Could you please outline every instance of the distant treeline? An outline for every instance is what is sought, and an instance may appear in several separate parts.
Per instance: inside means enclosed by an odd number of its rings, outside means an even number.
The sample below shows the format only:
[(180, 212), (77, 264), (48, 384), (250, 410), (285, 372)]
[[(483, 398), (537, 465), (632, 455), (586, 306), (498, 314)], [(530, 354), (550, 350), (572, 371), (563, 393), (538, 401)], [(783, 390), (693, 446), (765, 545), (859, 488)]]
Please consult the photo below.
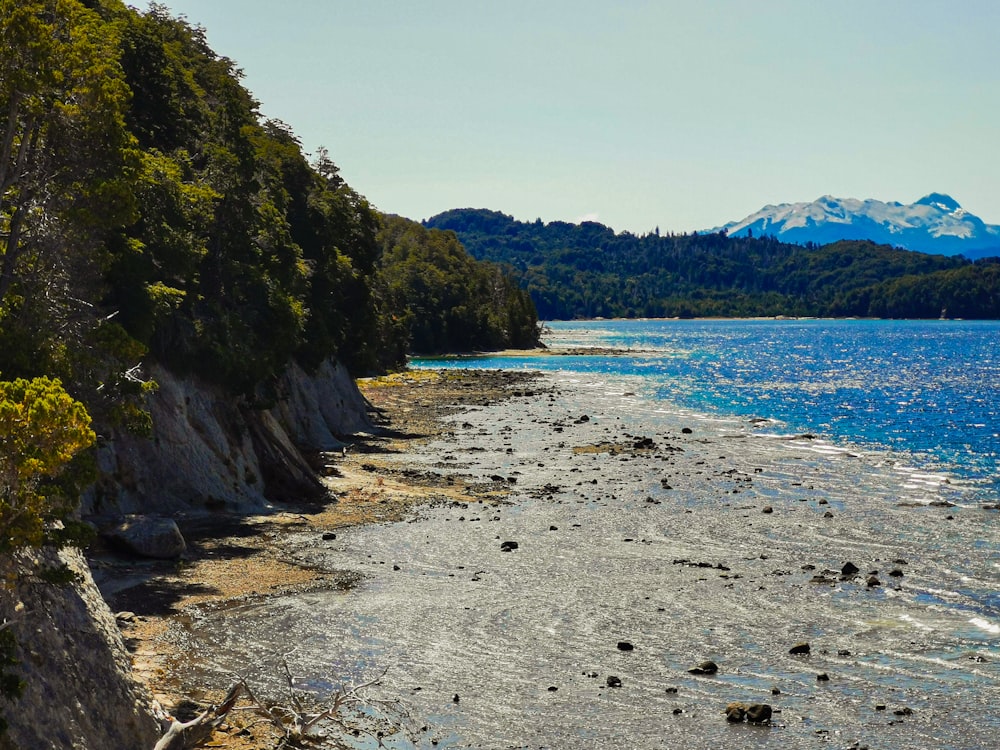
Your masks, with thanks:
[(971, 260), (912, 252), (864, 241), (843, 241), (824, 246), (782, 244), (773, 238), (732, 238), (720, 233), (671, 235), (618, 233), (599, 223), (521, 222), (501, 213), (476, 208), (447, 211), (425, 222), (428, 227), (453, 231), (473, 256), (509, 267), (532, 297), (542, 319), (610, 317), (650, 317), (849, 316), (899, 318), (935, 318), (942, 316), (989, 319), (1000, 318), (1000, 258)]

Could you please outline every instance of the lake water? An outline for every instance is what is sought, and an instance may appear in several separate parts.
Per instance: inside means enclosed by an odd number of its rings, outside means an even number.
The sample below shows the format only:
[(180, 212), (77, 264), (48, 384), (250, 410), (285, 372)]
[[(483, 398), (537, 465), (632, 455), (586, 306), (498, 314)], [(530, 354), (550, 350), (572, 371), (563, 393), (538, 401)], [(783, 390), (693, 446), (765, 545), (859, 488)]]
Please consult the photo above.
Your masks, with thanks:
[(680, 321), (670, 319), (547, 323), (546, 343), (560, 347), (610, 347), (634, 352), (622, 356), (492, 357), (413, 361), (413, 367), (504, 367), (628, 377), (646, 398), (699, 412), (761, 420), (760, 432), (815, 433), (850, 448), (890, 452), (921, 470), (943, 473), (961, 483), (966, 501), (996, 502), (1000, 487), (1000, 321), (744, 320)]
[[(958, 322), (792, 321), (612, 321), (549, 324), (546, 341), (555, 346), (614, 347), (620, 355), (486, 357), (416, 361), (413, 367), (520, 368), (548, 371), (536, 390), (495, 404), (477, 403), (451, 417), (449, 434), (398, 456), (399, 469), (443, 473), (473, 484), (516, 478), (500, 504), (443, 501), (402, 522), (345, 529), (331, 542), (303, 532), (287, 552), (299, 562), (352, 573), (359, 583), (350, 589), (270, 597), (196, 615), (185, 634), (200, 671), (221, 685), (229, 673), (248, 669), (262, 685), (285, 659), (299, 684), (323, 695), (341, 679), (360, 683), (387, 668), (383, 691), (404, 701), (412, 720), (408, 730), (385, 741), (398, 750), (454, 748), (626, 748), (640, 750), (837, 748), (895, 750), (996, 748), (1000, 730), (1000, 558), (998, 459), (999, 324)], [(731, 700), (773, 705), (775, 720), (769, 728), (727, 723), (722, 710)], [(688, 669), (708, 658), (720, 665), (716, 676), (693, 676)], [(808, 657), (788, 654), (803, 639), (813, 646)], [(859, 575), (841, 575), (846, 561), (857, 565)]]

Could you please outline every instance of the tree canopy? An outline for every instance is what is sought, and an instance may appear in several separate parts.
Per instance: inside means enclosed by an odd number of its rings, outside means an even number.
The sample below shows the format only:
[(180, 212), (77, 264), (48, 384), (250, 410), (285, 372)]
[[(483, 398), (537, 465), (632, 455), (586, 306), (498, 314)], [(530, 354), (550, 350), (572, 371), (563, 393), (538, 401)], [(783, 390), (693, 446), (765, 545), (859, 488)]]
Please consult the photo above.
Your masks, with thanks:
[(387, 299), (393, 300), (392, 308), (402, 317), (402, 325), (409, 337), (412, 351), (423, 353), (437, 353), (483, 349), (522, 348), (534, 346), (538, 340), (537, 314), (528, 294), (522, 290), (495, 264), (475, 260), (467, 253), (453, 232), (428, 229), (415, 222), (399, 217), (386, 217), (379, 236), (382, 252), (381, 284)]
[[(40, 530), (69, 508), (52, 504), (61, 468), (94, 441), (91, 416), (102, 434), (150, 427), (139, 396), (148, 391), (140, 366), (150, 358), (181, 374), (192, 373), (222, 386), (251, 406), (268, 405), (275, 381), (294, 359), (308, 368), (335, 357), (357, 375), (402, 366), (411, 343), (438, 351), (534, 343), (535, 312), (527, 296), (496, 267), (473, 260), (451, 234), (442, 245), (435, 233), (382, 216), (344, 181), (326, 149), (307, 155), (289, 125), (262, 118), (235, 65), (209, 48), (204, 32), (155, 3), (142, 13), (118, 0), (0, 0), (0, 469), (0, 547), (40, 541)], [(433, 272), (445, 285), (424, 295), (418, 283)], [(400, 258), (400, 241), (415, 252), (410, 262)]]

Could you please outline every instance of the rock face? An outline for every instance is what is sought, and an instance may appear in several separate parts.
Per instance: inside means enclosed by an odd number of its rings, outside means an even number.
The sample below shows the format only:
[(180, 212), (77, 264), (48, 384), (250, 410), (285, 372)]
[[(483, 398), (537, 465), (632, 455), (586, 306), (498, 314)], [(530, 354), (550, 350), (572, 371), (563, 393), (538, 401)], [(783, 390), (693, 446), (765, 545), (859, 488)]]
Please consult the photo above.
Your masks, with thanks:
[[(0, 700), (0, 709), (10, 725), (7, 735), (0, 743), (6, 750), (62, 750), (67, 747), (82, 750), (150, 750), (160, 734), (149, 699), (144, 690), (131, 679), (131, 663), (114, 618), (103, 601), (79, 552), (67, 550), (57, 553), (37, 553), (20, 561), (14, 585), (0, 597), (0, 620), (13, 620), (12, 628), (18, 643), (16, 672), (26, 685), (22, 697), (11, 704)], [(36, 573), (39, 569), (65, 564), (78, 576), (78, 582), (59, 587), (42, 581)], [(8, 556), (0, 560), (0, 579), (15, 574), (13, 561)]]
[[(170, 515), (180, 512), (223, 510), (240, 513), (262, 511), (275, 501), (309, 499), (327, 492), (302, 450), (328, 450), (341, 445), (335, 435), (377, 431), (367, 419), (366, 403), (345, 368), (328, 362), (311, 375), (292, 365), (277, 385), (277, 405), (269, 410), (253, 409), (243, 400), (195, 378), (181, 378), (154, 364), (147, 373), (160, 386), (147, 402), (153, 424), (151, 436), (117, 433), (103, 436), (97, 459), (102, 479), (83, 497), (82, 515), (106, 523), (105, 533), (134, 553), (157, 558), (173, 558), (184, 552), (184, 541)], [(150, 750), (158, 740), (159, 728), (146, 694), (131, 680), (131, 663), (112, 615), (102, 599), (79, 552), (67, 551), (22, 562), (29, 567), (67, 562), (80, 581), (64, 587), (45, 582), (36, 575), (15, 576), (11, 557), (0, 557), (0, 581), (14, 580), (11, 597), (5, 589), (0, 596), (0, 621), (15, 619), (12, 628), (19, 643), (18, 669), (27, 686), (23, 697), (12, 705), (0, 701), (0, 710), (12, 726), (0, 745), (5, 750), (109, 750)]]
[(329, 450), (343, 445), (335, 435), (376, 431), (367, 417), (365, 402), (345, 368), (327, 361), (311, 376), (293, 364), (278, 383), (278, 403), (270, 410), (254, 409), (219, 388), (192, 377), (181, 378), (154, 364), (147, 374), (160, 386), (148, 403), (153, 425), (151, 437), (119, 433), (102, 441), (98, 461), (103, 479), (85, 497), (82, 512), (89, 516), (113, 516), (150, 512), (168, 515), (181, 511), (214, 510), (249, 512), (264, 510), (271, 502), (320, 496), (325, 491), (313, 468), (305, 461), (302, 450)]
[(278, 387), (279, 402), (271, 413), (283, 427), (294, 444), (314, 450), (333, 450), (344, 446), (337, 436), (359, 432), (368, 432), (372, 430), (364, 399), (344, 367), (327, 360), (310, 376), (295, 362), (287, 370)]

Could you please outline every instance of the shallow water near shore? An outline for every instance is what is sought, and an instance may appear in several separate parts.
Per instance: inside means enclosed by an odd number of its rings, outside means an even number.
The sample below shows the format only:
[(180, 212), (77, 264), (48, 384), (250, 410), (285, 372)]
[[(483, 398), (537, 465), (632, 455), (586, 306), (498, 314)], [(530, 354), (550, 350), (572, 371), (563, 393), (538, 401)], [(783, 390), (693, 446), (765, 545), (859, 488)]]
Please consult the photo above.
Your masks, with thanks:
[[(577, 371), (548, 375), (556, 390), (468, 410), (453, 417), (453, 435), (400, 457), (403, 466), (483, 480), (500, 476), (511, 491), (506, 504), (452, 504), (425, 509), (411, 522), (356, 528), (327, 543), (303, 533), (295, 552), (303, 562), (361, 573), (361, 582), (350, 590), (273, 598), (216, 612), (207, 611), (188, 629), (193, 654), (213, 654), (206, 670), (215, 677), (255, 665), (253, 676), (266, 681), (284, 655), (300, 683), (322, 694), (332, 677), (358, 683), (387, 669), (381, 692), (404, 699), (412, 718), (411, 732), (386, 741), (394, 747), (516, 747), (745, 748), (768, 747), (978, 748), (995, 746), (1000, 723), (1000, 555), (997, 544), (997, 511), (982, 508), (983, 483), (953, 478), (894, 454), (761, 427), (761, 423), (650, 398), (640, 376)], [(722, 711), (730, 701), (769, 703), (776, 710), (771, 727), (729, 725)], [(692, 676), (687, 669), (709, 658), (720, 666), (715, 676)], [(787, 653), (800, 640), (812, 644), (808, 657)], [(849, 560), (860, 569), (857, 576), (840, 575)], [(504, 541), (517, 541), (517, 550), (502, 552)], [(621, 687), (607, 687), (608, 676), (620, 677)]]
[(591, 347), (618, 349), (618, 356), (467, 358), (414, 362), (415, 366), (505, 367), (634, 377), (641, 394), (649, 399), (710, 414), (760, 420), (757, 432), (810, 432), (861, 450), (896, 451), (918, 473), (943, 474), (976, 485), (984, 498), (996, 498), (1000, 488), (1000, 324), (996, 321), (807, 320), (628, 320), (549, 323), (545, 343), (564, 350)]

